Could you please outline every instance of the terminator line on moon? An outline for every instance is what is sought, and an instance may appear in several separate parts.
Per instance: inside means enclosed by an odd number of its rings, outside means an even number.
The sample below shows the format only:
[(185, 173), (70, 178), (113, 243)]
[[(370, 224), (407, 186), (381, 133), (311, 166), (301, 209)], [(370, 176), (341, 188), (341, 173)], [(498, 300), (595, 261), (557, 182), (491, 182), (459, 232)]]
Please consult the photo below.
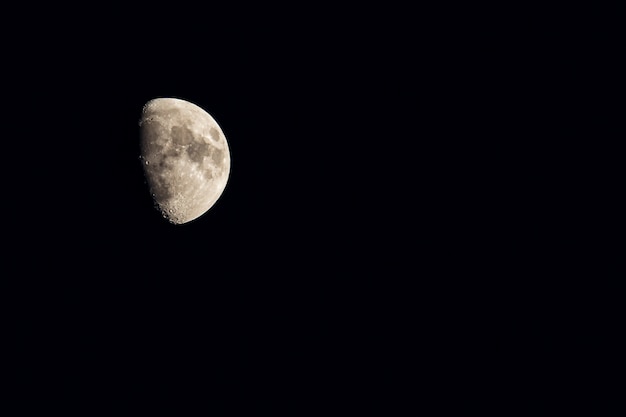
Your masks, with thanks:
[(140, 131), (141, 158), (147, 183), (156, 206), (167, 220), (174, 224), (182, 224), (194, 220), (205, 213), (214, 205), (225, 189), (230, 171), (230, 156), (228, 144), (221, 128), (210, 114), (198, 106), (185, 100), (173, 98), (159, 98), (148, 101), (144, 106), (139, 123)]

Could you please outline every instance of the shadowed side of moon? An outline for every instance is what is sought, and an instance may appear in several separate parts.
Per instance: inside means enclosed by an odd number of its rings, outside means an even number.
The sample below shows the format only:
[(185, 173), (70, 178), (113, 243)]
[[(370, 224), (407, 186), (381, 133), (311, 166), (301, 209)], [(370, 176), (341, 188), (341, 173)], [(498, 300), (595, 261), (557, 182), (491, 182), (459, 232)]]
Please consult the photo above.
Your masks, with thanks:
[(183, 100), (170, 98), (160, 98), (149, 101), (144, 107), (140, 121), (141, 156), (145, 174), (154, 202), (165, 218), (174, 224), (181, 224), (196, 219), (212, 207), (224, 191), (230, 171), (230, 156), (227, 141), (219, 125), (207, 112), (194, 104)]

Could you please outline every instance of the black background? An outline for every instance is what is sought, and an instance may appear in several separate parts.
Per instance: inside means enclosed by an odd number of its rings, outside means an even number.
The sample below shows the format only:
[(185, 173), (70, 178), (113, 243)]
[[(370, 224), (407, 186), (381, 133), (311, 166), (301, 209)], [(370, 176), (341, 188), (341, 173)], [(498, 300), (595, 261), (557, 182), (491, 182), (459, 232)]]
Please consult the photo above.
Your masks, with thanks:
[[(200, 9), (182, 6), (134, 11), (109, 6), (85, 11), (40, 10), (39, 18), (27, 18), (17, 43), (8, 39), (7, 83), (11, 139), (8, 145), (5, 204), (9, 247), (5, 284), (10, 399), (18, 399), (22, 416), (45, 410), (66, 415), (353, 415), (364, 409), (376, 415), (407, 415), (422, 408), (432, 413), (551, 410), (551, 378), (561, 377), (566, 360), (553, 341), (568, 327), (549, 309), (560, 290), (557, 267), (546, 267), (560, 251), (557, 241), (570, 233), (555, 202), (561, 189), (549, 171), (555, 148), (542, 139), (561, 115), (551, 107), (567, 78), (546, 62), (560, 49), (544, 42), (539, 50), (527, 33), (510, 29), (514, 18), (504, 10), (501, 19), (471, 23), (466, 13), (482, 16), (481, 10), (340, 10), (330, 7)], [(156, 97), (176, 97), (191, 101), (211, 113), (224, 130), (231, 150), (231, 176), (222, 197), (203, 217), (182, 226), (169, 225), (152, 206), (139, 161), (138, 121), (143, 104)]]

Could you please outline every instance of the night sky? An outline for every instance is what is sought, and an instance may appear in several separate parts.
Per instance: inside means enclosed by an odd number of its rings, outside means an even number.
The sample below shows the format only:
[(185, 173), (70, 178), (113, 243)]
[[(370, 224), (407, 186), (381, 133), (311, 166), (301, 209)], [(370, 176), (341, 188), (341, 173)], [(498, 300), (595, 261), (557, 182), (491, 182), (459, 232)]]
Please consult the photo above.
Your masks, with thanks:
[[(542, 158), (529, 161), (528, 106), (534, 83), (515, 74), (521, 68), (507, 52), (518, 43), (456, 26), (456, 32), (428, 22), (429, 18), (394, 12), (382, 17), (374, 10), (351, 13), (290, 11), (286, 19), (256, 19), (259, 10), (250, 10), (219, 25), (221, 10), (210, 16), (180, 10), (133, 16), (111, 10), (98, 12), (103, 19), (51, 20), (25, 45), (12, 47), (8, 68), (18, 91), (10, 95), (16, 152), (5, 153), (7, 162), (27, 157), (29, 163), (12, 168), (5, 178), (10, 268), (4, 273), (10, 368), (10, 398), (16, 398), (22, 409), (5, 415), (166, 415), (171, 416), (360, 415), (359, 409), (396, 417), (424, 397), (446, 410), (504, 410), (492, 398), (511, 404), (520, 398), (500, 382), (512, 375), (531, 376), (542, 353), (532, 341), (550, 334), (532, 323), (554, 288), (540, 283), (536, 266), (549, 252), (532, 250), (526, 242), (537, 238), (543, 216), (556, 217), (556, 213), (524, 196), (534, 190), (544, 203), (553, 196), (539, 179)], [(139, 160), (139, 118), (143, 104), (157, 96), (188, 99), (208, 111), (222, 127), (231, 151), (231, 175), (223, 195), (204, 216), (177, 227), (164, 220), (152, 204)], [(514, 110), (507, 102), (512, 93), (517, 97)], [(525, 309), (530, 296), (535, 309)], [(538, 401), (522, 405), (533, 410)]]

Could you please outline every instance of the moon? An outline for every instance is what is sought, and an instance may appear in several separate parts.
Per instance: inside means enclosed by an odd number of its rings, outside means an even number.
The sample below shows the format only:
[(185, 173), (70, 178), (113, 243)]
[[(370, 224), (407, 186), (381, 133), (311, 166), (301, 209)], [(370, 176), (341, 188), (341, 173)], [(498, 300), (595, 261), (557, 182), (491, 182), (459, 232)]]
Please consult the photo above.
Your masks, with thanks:
[(190, 222), (207, 212), (221, 196), (226, 186), (230, 172), (230, 152), (226, 138), (221, 128), (212, 116), (199, 106), (188, 101), (175, 98), (157, 98), (147, 102), (143, 108), (139, 122), (140, 130), (140, 156), (148, 186), (156, 207), (170, 223), (179, 224)]

